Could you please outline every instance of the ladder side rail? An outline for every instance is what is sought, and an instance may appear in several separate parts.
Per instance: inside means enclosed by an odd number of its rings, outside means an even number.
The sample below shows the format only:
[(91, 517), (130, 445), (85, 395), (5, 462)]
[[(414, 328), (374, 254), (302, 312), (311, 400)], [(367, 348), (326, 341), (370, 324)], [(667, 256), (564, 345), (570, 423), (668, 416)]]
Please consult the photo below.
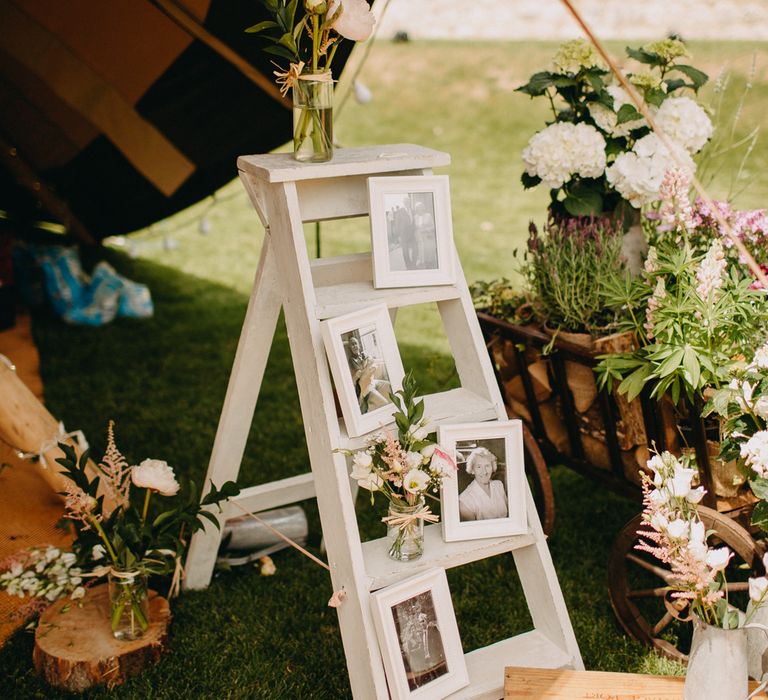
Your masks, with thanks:
[(296, 184), (290, 181), (282, 184), (270, 185), (267, 197), (267, 210), (270, 223), (269, 235), (275, 248), (284, 308), (306, 436), (321, 521), (334, 591), (344, 587), (346, 599), (338, 609), (339, 621), (352, 690), (355, 698), (387, 698), (383, 666), (370, 610), (368, 588), (358, 526), (351, 493), (347, 461), (344, 455), (333, 452), (341, 443), (339, 424), (333, 400), (332, 383), (318, 320), (315, 316), (315, 297), (309, 259), (306, 249)]

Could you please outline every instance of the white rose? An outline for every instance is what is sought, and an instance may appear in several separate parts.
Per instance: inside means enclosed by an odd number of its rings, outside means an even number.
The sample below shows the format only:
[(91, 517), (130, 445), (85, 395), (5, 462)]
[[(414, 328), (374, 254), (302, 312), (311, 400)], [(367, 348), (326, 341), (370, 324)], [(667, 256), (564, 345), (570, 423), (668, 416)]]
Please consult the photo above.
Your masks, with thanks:
[(763, 600), (768, 590), (768, 579), (765, 577), (758, 578), (749, 578), (749, 597), (753, 602), (757, 603)]
[(163, 460), (146, 459), (137, 466), (132, 467), (131, 472), (131, 478), (134, 485), (140, 488), (146, 488), (159, 493), (164, 496), (172, 496), (176, 494), (180, 487), (179, 483), (176, 481), (173, 469)]
[(717, 571), (724, 569), (727, 565), (729, 561), (733, 556), (732, 552), (726, 547), (719, 547), (719, 548), (711, 550), (706, 557), (706, 563), (712, 570)]
[(426, 488), (430, 480), (429, 474), (419, 469), (413, 469), (407, 473), (404, 479), (403, 488), (410, 493), (414, 494), (423, 492)]
[(330, 24), (337, 33), (346, 38), (355, 41), (365, 41), (371, 36), (375, 22), (375, 18), (366, 0), (331, 0), (327, 16), (331, 19)]

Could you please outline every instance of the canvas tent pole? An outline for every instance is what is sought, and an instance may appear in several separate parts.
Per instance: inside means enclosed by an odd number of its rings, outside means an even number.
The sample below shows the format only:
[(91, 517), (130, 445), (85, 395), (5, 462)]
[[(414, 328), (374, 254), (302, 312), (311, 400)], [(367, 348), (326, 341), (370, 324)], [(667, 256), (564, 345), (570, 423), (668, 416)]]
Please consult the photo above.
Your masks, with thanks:
[(227, 61), (272, 98), (287, 109), (292, 109), (290, 101), (281, 95), (276, 85), (242, 57), (223, 42), (207, 31), (198, 18), (193, 15), (183, 4), (175, 0), (148, 0), (184, 31), (194, 38), (199, 40)]
[(67, 203), (56, 194), (53, 189), (40, 178), (35, 171), (20, 155), (17, 149), (6, 141), (4, 137), (0, 134), (0, 165), (12, 175), (16, 182), (31, 193), (42, 205), (46, 210), (62, 224), (80, 241), (88, 244), (95, 245), (96, 241), (84, 224), (74, 215)]

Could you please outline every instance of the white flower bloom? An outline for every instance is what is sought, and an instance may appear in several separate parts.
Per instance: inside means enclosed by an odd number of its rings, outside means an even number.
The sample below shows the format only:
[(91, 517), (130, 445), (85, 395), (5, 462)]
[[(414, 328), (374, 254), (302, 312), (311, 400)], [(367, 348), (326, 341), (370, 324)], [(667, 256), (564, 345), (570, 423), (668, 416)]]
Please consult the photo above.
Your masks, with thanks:
[(421, 451), (423, 458), (427, 460), (431, 459), (437, 446), (438, 445), (432, 444), (425, 446)]
[(445, 477), (453, 473), (456, 469), (455, 463), (451, 457), (441, 449), (436, 448), (433, 453), (429, 469), (435, 474)]
[[(667, 149), (655, 134), (651, 133), (638, 140), (631, 151), (619, 154), (612, 165), (606, 169), (606, 177), (609, 183), (636, 208), (657, 201), (659, 194), (659, 190), (665, 174), (672, 167), (679, 167)], [(681, 147), (676, 150), (676, 155), (687, 172), (694, 173), (696, 167), (689, 154)]]
[(428, 436), (429, 432), (425, 426), (421, 426), (411, 432), (411, 437), (416, 441), (422, 441)]
[(768, 430), (765, 430), (757, 432), (748, 440), (740, 446), (740, 453), (746, 464), (762, 477), (768, 476)]
[(664, 463), (660, 455), (655, 455), (647, 461), (647, 467), (652, 470), (656, 474), (660, 474), (664, 469)]
[(692, 542), (704, 543), (706, 536), (706, 530), (703, 522), (699, 520), (693, 520), (690, 524), (689, 537)]
[(361, 469), (366, 469), (370, 471), (373, 462), (372, 457), (367, 451), (358, 451), (353, 457), (353, 465)]
[(689, 528), (687, 521), (677, 518), (670, 522), (667, 527), (667, 532), (672, 539), (678, 539), (688, 534)]
[(761, 577), (757, 578), (749, 578), (749, 596), (752, 601), (756, 603), (762, 601), (768, 590), (768, 579), (765, 577)]
[(590, 178), (596, 178), (603, 174), (606, 165), (605, 140), (601, 133), (591, 125), (558, 122), (550, 125), (532, 137), (522, 154), (526, 171), (529, 175), (541, 178), (543, 184), (550, 189), (559, 188), (574, 175)]
[(74, 600), (79, 599), (84, 597), (86, 590), (83, 586), (77, 586), (73, 591), (69, 597)]
[(132, 467), (131, 472), (131, 478), (134, 485), (140, 488), (147, 488), (157, 492), (164, 496), (172, 496), (176, 494), (180, 487), (179, 483), (176, 481), (173, 469), (163, 460), (146, 459), (137, 466)]
[(419, 469), (413, 469), (407, 473), (404, 479), (403, 488), (410, 493), (414, 494), (423, 492), (426, 488), (430, 480), (429, 474)]
[(656, 512), (651, 516), (650, 523), (651, 525), (656, 531), (661, 532), (665, 531), (667, 529), (669, 522), (667, 517), (663, 513)]
[(709, 552), (710, 551), (704, 542), (694, 541), (690, 541), (687, 545), (687, 549), (694, 558), (701, 562), (705, 562)]
[(409, 471), (416, 469), (422, 465), (423, 458), (420, 452), (408, 451), (406, 455), (405, 459), (407, 467)]
[(331, 0), (328, 10), (327, 17), (331, 18), (331, 25), (336, 32), (345, 38), (355, 41), (365, 41), (371, 36), (375, 22), (375, 18), (366, 0)]
[(382, 478), (378, 474), (374, 472), (370, 472), (367, 478), (359, 479), (358, 484), (360, 487), (370, 491), (376, 491), (380, 489), (384, 482)]
[(684, 468), (678, 465), (675, 469), (674, 476), (668, 483), (668, 487), (672, 496), (680, 498), (685, 498), (689, 493), (691, 489), (691, 484), (693, 477), (696, 473), (696, 470)]
[(49, 563), (57, 559), (60, 555), (60, 549), (51, 546), (46, 549), (45, 554), (45, 561)]
[(706, 492), (703, 486), (698, 487), (690, 490), (686, 496), (686, 500), (690, 503), (694, 505), (700, 503), (702, 499)]
[(657, 124), (672, 141), (681, 145), (691, 154), (696, 153), (703, 147), (712, 135), (714, 128), (711, 121), (704, 110), (692, 98), (685, 96), (677, 96), (666, 99), (659, 108), (655, 118)]
[(106, 550), (103, 545), (97, 543), (92, 549), (91, 555), (93, 560), (97, 561), (103, 559), (106, 553)]
[(649, 495), (650, 502), (655, 506), (659, 506), (664, 504), (668, 502), (668, 494), (664, 491), (657, 488), (651, 491)]
[(717, 571), (724, 569), (734, 554), (726, 547), (720, 547), (709, 551), (706, 559), (706, 563), (712, 570)]
[(754, 412), (761, 418), (768, 421), (768, 396), (764, 395), (758, 398), (755, 402), (753, 408)]
[(768, 369), (768, 343), (767, 343), (757, 350), (749, 367), (751, 369)]
[(63, 565), (68, 568), (72, 566), (76, 562), (77, 556), (72, 552), (65, 552), (61, 555), (60, 560)]

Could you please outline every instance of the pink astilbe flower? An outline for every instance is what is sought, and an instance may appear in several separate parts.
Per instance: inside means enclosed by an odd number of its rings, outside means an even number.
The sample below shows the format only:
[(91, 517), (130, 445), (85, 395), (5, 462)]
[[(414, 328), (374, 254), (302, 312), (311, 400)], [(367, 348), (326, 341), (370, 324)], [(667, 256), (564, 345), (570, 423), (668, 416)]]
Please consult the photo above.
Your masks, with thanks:
[(101, 520), (101, 515), (94, 512), (97, 504), (95, 499), (87, 494), (75, 484), (70, 482), (65, 486), (65, 513), (64, 517), (81, 522), (85, 530), (90, 529), (92, 520)]
[(695, 225), (693, 211), (689, 198), (690, 186), (690, 178), (687, 172), (678, 168), (672, 168), (666, 172), (659, 189), (659, 198), (662, 203), (659, 212), (660, 223), (659, 230), (666, 231), (670, 230), (681, 232), (693, 229)]
[(110, 420), (108, 427), (107, 448), (104, 456), (99, 466), (104, 478), (103, 482), (108, 493), (114, 501), (116, 507), (128, 508), (129, 503), (129, 494), (131, 482), (130, 475), (130, 467), (127, 461), (117, 448), (114, 439), (114, 421)]

